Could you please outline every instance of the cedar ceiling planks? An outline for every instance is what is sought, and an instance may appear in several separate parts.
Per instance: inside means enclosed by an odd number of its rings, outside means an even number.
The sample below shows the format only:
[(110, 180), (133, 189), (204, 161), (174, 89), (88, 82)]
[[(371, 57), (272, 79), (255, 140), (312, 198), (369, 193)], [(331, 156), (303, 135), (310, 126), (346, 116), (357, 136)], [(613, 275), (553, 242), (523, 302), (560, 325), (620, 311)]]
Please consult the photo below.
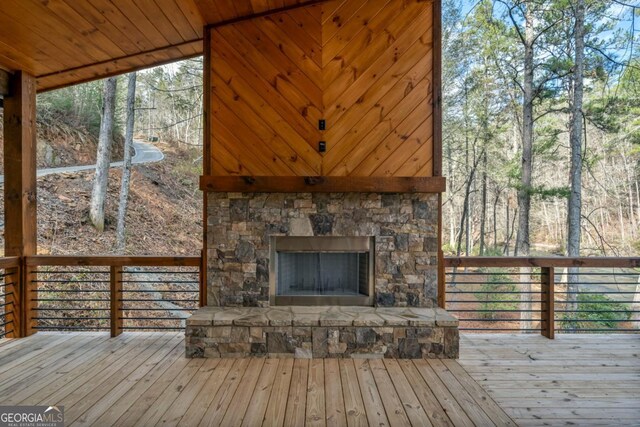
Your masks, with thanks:
[(216, 24), (235, 20), (274, 9), (293, 6), (313, 0), (51, 0), (1, 0), (0, 5), (0, 68), (11, 71), (21, 69), (37, 77), (38, 91), (47, 90), (195, 56), (202, 54), (203, 27), (208, 24)]
[[(433, 2), (421, 0), (334, 0), (223, 27), (212, 29), (212, 109), (211, 152), (212, 175), (322, 176), (433, 176), (434, 123), (433, 108)], [(319, 154), (317, 147), (320, 140), (326, 141), (328, 151)], [(320, 118), (326, 119), (327, 130), (322, 132), (317, 128)]]

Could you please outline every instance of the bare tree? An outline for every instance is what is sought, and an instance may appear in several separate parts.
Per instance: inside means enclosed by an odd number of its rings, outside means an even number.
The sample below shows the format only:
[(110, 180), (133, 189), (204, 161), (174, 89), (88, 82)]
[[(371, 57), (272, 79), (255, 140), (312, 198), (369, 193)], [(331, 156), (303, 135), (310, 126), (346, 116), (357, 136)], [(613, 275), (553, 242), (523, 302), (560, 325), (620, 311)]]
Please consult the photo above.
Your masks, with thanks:
[(126, 240), (125, 238), (126, 216), (130, 184), (132, 155), (133, 135), (134, 130), (135, 114), (136, 80), (136, 72), (129, 73), (126, 112), (126, 123), (123, 164), (117, 223), (116, 236), (116, 250), (120, 253), (124, 253)]
[(113, 135), (116, 91), (117, 80), (114, 76), (105, 80), (104, 86), (103, 107), (97, 153), (96, 169), (93, 186), (90, 210), (90, 219), (95, 228), (102, 232), (104, 228), (105, 201), (108, 184), (108, 176), (111, 158), (111, 148), (113, 140)]
[(533, 112), (534, 102), (534, 45), (536, 37), (534, 27), (534, 15), (531, 8), (525, 1), (525, 28), (524, 35), (520, 34), (521, 39), (524, 49), (524, 73), (522, 89), (523, 95), (522, 115), (523, 113), (522, 134), (521, 183), (518, 192), (518, 205), (519, 209), (517, 238), (515, 251), (517, 255), (528, 256), (530, 251), (530, 217), (532, 174), (532, 165), (534, 118)]
[[(570, 143), (571, 155), (570, 181), (571, 187), (568, 202), (567, 225), (567, 255), (571, 257), (580, 256), (581, 230), (582, 188), (582, 167), (583, 157), (582, 150), (583, 116), (582, 110), (584, 90), (583, 90), (585, 35), (585, 0), (575, 0), (575, 27), (574, 31), (575, 43), (574, 64), (572, 78), (572, 92), (570, 126)], [(568, 310), (575, 310), (578, 285), (578, 278), (576, 274), (576, 269), (571, 268), (567, 277), (567, 289), (568, 293), (567, 300), (570, 305)]]

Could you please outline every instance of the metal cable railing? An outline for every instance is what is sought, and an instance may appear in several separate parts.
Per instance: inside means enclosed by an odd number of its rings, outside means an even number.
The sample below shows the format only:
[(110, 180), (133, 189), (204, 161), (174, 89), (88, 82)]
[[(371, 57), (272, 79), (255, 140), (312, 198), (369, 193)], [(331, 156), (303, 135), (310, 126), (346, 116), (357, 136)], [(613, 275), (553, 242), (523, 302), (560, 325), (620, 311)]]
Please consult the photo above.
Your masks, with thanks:
[(35, 256), (26, 258), (25, 272), (27, 276), (28, 294), (25, 310), (25, 335), (37, 330), (58, 331), (93, 331), (110, 330), (114, 336), (125, 330), (184, 330), (186, 316), (202, 305), (201, 257), (69, 257)]
[(120, 317), (123, 330), (184, 330), (186, 318), (199, 307), (199, 269), (195, 267), (181, 267), (180, 269), (168, 270), (162, 267), (148, 267), (144, 268), (128, 267), (122, 271), (122, 285)]
[(446, 308), (460, 319), (460, 331), (481, 332), (539, 332), (548, 337), (553, 337), (554, 333), (595, 333), (599, 332), (620, 333), (640, 332), (640, 258), (561, 258), (469, 257), (465, 258), (445, 258), (446, 276)]
[(541, 307), (544, 302), (544, 294), (540, 289), (536, 289), (536, 284), (540, 283), (540, 269), (527, 272), (523, 272), (516, 268), (497, 268), (466, 269), (466, 271), (456, 268), (449, 269), (446, 276), (447, 290), (447, 310), (459, 318), (461, 331), (530, 332), (541, 332), (542, 316)]
[(51, 331), (91, 331), (110, 330), (110, 271), (104, 267), (78, 266), (49, 266), (40, 266), (30, 273), (32, 287), (30, 298), (35, 315), (31, 317), (33, 329)]

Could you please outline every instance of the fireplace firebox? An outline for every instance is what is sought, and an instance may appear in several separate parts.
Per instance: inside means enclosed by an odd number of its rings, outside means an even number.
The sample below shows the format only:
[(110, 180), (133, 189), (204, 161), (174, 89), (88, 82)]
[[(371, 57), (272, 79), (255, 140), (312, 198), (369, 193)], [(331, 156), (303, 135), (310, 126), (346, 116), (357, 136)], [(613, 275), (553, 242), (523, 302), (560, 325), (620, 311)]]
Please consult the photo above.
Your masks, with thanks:
[(373, 306), (374, 246), (373, 237), (318, 237), (272, 236), (270, 243), (271, 250), (270, 269), (270, 304), (275, 305), (360, 305)]

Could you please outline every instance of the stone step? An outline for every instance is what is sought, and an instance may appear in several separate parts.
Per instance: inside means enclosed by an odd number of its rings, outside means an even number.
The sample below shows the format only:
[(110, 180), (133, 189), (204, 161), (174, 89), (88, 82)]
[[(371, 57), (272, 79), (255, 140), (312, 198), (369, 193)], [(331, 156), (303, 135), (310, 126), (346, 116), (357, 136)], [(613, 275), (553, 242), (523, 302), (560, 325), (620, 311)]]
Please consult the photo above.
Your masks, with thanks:
[(384, 357), (411, 358), (457, 358), (459, 349), (458, 320), (441, 308), (329, 307), (278, 306), (269, 308), (207, 307), (201, 308), (187, 320), (186, 337), (186, 357), (296, 357), (300, 358), (355, 357), (379, 358)]

